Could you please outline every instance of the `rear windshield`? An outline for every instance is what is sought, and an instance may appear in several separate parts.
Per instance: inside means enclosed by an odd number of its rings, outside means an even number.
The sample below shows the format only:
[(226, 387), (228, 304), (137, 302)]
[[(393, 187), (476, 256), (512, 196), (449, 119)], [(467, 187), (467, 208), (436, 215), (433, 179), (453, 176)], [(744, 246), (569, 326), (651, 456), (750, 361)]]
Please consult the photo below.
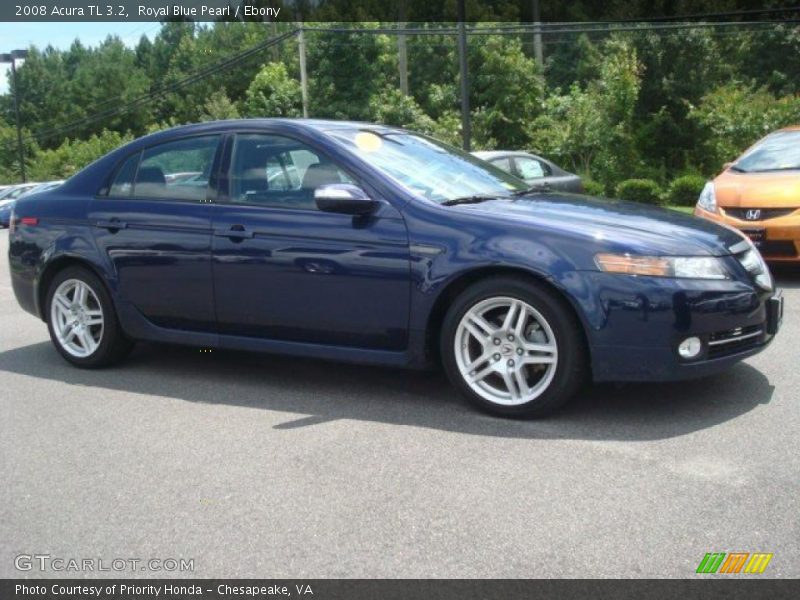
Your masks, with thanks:
[(757, 172), (795, 170), (800, 170), (800, 131), (782, 131), (770, 135), (757, 144), (741, 157), (733, 166), (735, 170), (743, 172)]

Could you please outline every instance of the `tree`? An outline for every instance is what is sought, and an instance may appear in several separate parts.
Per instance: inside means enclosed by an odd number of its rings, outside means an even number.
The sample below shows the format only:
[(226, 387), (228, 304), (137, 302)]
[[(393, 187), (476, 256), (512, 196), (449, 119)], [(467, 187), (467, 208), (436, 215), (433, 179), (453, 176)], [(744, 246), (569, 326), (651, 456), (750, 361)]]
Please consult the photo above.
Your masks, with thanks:
[(475, 143), (476, 147), (526, 148), (531, 140), (529, 125), (541, 114), (544, 97), (544, 84), (539, 67), (534, 60), (525, 56), (519, 39), (500, 36), (492, 36), (482, 41), (473, 52), (473, 64), (470, 95), (474, 114), (473, 118)]
[[(16, 128), (0, 119), (0, 184), (16, 182), (21, 182), (21, 173)], [(30, 168), (33, 156), (38, 150), (37, 144), (31, 137), (30, 132), (23, 130), (23, 143), (25, 155), (25, 162), (27, 171), (30, 172)]]
[(58, 148), (40, 151), (36, 154), (30, 167), (30, 178), (36, 180), (47, 180), (67, 178), (73, 174), (114, 149), (130, 141), (133, 137), (128, 134), (124, 135), (114, 131), (103, 130), (100, 134), (94, 134), (86, 140), (74, 140), (66, 139)]
[(370, 99), (370, 120), (385, 124), (407, 128), (424, 133), (431, 133), (434, 128), (434, 121), (422, 110), (413, 97), (404, 95), (399, 89), (388, 87)]
[(723, 163), (735, 159), (742, 151), (765, 135), (779, 128), (800, 123), (800, 96), (788, 96), (777, 98), (764, 87), (757, 88), (752, 84), (735, 82), (720, 87), (705, 95), (699, 105), (690, 107), (690, 118), (698, 125), (701, 135), (701, 145), (695, 161), (708, 173), (717, 172)]
[(633, 118), (641, 83), (641, 67), (634, 48), (623, 38), (612, 38), (603, 46), (603, 56), (599, 68), (600, 78), (591, 81), (584, 90), (576, 82), (566, 94), (554, 93), (546, 102), (544, 114), (534, 121), (531, 134), (535, 149), (601, 182), (609, 189), (617, 182), (634, 175), (639, 162), (633, 141)]
[(224, 90), (220, 89), (210, 95), (203, 107), (203, 112), (201, 116), (201, 121), (210, 121), (230, 119), (235, 119), (240, 117), (239, 112), (235, 104), (231, 102)]
[(297, 117), (302, 115), (302, 103), (300, 83), (289, 77), (284, 63), (269, 63), (262, 68), (252, 81), (246, 92), (242, 110), (243, 115), (249, 117)]
[[(310, 101), (310, 113), (315, 117), (364, 120), (369, 118), (369, 102), (371, 97), (396, 81), (397, 65), (396, 41), (382, 34), (352, 33), (345, 38), (341, 35), (320, 32), (307, 36), (307, 64), (311, 74), (309, 83)], [(362, 27), (371, 25), (363, 22)]]

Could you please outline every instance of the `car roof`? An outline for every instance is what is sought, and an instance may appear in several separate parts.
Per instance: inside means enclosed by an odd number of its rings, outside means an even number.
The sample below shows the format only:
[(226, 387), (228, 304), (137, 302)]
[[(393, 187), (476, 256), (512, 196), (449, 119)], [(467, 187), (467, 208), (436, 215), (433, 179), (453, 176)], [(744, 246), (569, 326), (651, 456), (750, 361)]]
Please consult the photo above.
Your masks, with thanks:
[(533, 153), (522, 151), (515, 151), (511, 150), (507, 151), (503, 150), (496, 150), (492, 151), (478, 151), (471, 153), (479, 158), (486, 159), (510, 156), (522, 156), (531, 157), (542, 160), (546, 160), (541, 157)]
[(211, 128), (218, 129), (224, 129), (229, 128), (234, 129), (242, 127), (264, 125), (279, 123), (291, 125), (303, 129), (321, 131), (328, 131), (338, 129), (366, 128), (384, 131), (400, 131), (400, 128), (370, 122), (320, 119), (290, 118), (251, 118), (247, 119), (236, 119), (213, 121), (183, 125), (160, 131), (152, 134), (154, 136), (167, 133), (173, 134), (189, 134), (195, 131), (203, 131)]

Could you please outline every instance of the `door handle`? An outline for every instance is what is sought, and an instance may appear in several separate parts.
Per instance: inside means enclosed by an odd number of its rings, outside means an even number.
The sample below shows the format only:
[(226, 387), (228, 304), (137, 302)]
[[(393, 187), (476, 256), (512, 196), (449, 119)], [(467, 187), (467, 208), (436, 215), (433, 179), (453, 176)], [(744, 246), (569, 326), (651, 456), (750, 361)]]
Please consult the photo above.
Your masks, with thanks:
[(95, 225), (99, 228), (103, 228), (113, 232), (119, 230), (128, 228), (128, 224), (115, 218), (113, 218), (109, 220), (101, 220), (97, 221)]
[(214, 229), (214, 235), (220, 237), (226, 237), (234, 241), (240, 241), (246, 239), (254, 238), (254, 232), (245, 230), (244, 226), (238, 225), (234, 225), (227, 229)]

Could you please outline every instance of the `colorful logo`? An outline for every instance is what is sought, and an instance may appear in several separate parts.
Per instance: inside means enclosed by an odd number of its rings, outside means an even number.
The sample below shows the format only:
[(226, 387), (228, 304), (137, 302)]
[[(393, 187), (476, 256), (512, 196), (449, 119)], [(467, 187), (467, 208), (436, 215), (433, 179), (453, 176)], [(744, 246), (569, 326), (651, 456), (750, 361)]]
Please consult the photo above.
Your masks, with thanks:
[(737, 574), (741, 573), (750, 574), (760, 574), (764, 572), (773, 556), (773, 553), (707, 553), (701, 561), (697, 568), (696, 573), (709, 574), (719, 573), (730, 574)]

